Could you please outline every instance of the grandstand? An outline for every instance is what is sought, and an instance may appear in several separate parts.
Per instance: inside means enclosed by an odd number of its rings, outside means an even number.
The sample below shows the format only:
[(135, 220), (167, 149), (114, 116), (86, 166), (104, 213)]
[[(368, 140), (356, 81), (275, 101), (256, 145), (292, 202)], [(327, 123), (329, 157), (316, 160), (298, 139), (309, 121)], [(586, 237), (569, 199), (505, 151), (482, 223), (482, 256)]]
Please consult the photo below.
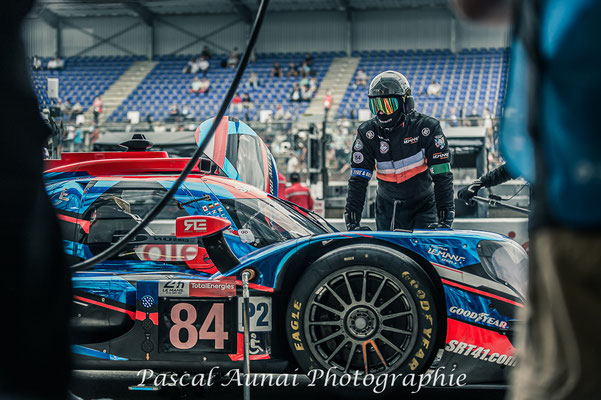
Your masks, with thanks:
[[(390, 69), (399, 71), (406, 75), (412, 86), (418, 110), (441, 119), (447, 118), (450, 107), (470, 111), (475, 108), (481, 116), (485, 106), (489, 108), (494, 116), (500, 114), (504, 96), (508, 61), (507, 49), (465, 49), (455, 54), (446, 49), (407, 51), (370, 51), (356, 52), (352, 55), (360, 58), (358, 69), (363, 69), (370, 78), (382, 71)], [(219, 103), (232, 80), (234, 73), (232, 69), (219, 67), (219, 60), (225, 56), (215, 56), (207, 76), (211, 83), (211, 89), (207, 95), (188, 92), (194, 75), (181, 73), (184, 67), (193, 54), (157, 56), (158, 64), (107, 119), (108, 122), (127, 122), (127, 111), (139, 111), (142, 117), (150, 115), (154, 121), (164, 120), (169, 114), (169, 105), (174, 104), (179, 106), (188, 105), (194, 118), (202, 120), (216, 114)], [(48, 97), (46, 77), (60, 77), (62, 98), (73, 103), (80, 102), (85, 111), (92, 103), (93, 98), (104, 93), (133, 62), (145, 58), (140, 56), (69, 57), (63, 71), (37, 71), (33, 73), (34, 88), (41, 108), (50, 105)], [(304, 112), (309, 103), (290, 102), (290, 91), (299, 78), (293, 77), (270, 77), (273, 62), (279, 62), (284, 68), (292, 61), (300, 65), (305, 53), (270, 53), (257, 55), (255, 62), (250, 65), (245, 76), (253, 72), (258, 74), (261, 85), (259, 89), (247, 88), (243, 83), (238, 92), (248, 92), (254, 103), (254, 109), (242, 112), (229, 111), (230, 115), (250, 120), (259, 120), (259, 110), (266, 109), (273, 110), (277, 103), (297, 117)], [(339, 105), (337, 117), (353, 118), (358, 110), (367, 106), (367, 87), (356, 87), (354, 75)], [(319, 85), (334, 58), (345, 55), (338, 52), (319, 52), (313, 54), (315, 75)], [(426, 88), (433, 79), (443, 85), (439, 98), (433, 99), (425, 95)]]
[[(475, 108), (481, 116), (485, 107), (489, 108), (493, 116), (500, 115), (505, 92), (508, 58), (507, 49), (465, 49), (455, 54), (448, 49), (396, 51), (370, 51), (356, 52), (353, 56), (360, 56), (361, 60), (357, 70), (363, 69), (370, 79), (382, 71), (393, 70), (403, 73), (410, 82), (418, 111), (440, 118), (449, 117), (448, 112), (451, 107), (468, 112)], [(338, 109), (338, 117), (352, 118), (358, 109), (367, 107), (367, 88), (354, 85), (356, 73)], [(427, 87), (434, 79), (442, 85), (442, 91), (438, 98), (428, 98), (426, 91)]]
[[(206, 94), (188, 93), (192, 80), (197, 75), (181, 73), (188, 60), (196, 55), (161, 56), (157, 58), (158, 64), (137, 88), (132, 92), (118, 109), (109, 117), (109, 121), (126, 121), (127, 112), (133, 110), (140, 111), (142, 116), (151, 115), (153, 120), (164, 120), (168, 115), (168, 108), (173, 103), (179, 106), (187, 104), (194, 116), (202, 120), (210, 117), (216, 114), (221, 101), (234, 76), (234, 69), (219, 67), (219, 60), (225, 56), (214, 56), (207, 77), (211, 83), (211, 90)], [(246, 88), (244, 79), (239, 92), (248, 92), (254, 104), (254, 109), (240, 114), (231, 109), (228, 114), (251, 120), (258, 120), (259, 109), (273, 109), (276, 104), (281, 104), (284, 109), (289, 109), (293, 115), (301, 115), (309, 103), (299, 103), (290, 101), (290, 91), (299, 78), (295, 77), (270, 77), (273, 62), (279, 62), (285, 73), (287, 65), (292, 61), (300, 65), (305, 53), (258, 54), (255, 61), (248, 68), (245, 74), (246, 79), (252, 72), (257, 73), (260, 81), (260, 89)], [(337, 53), (331, 52), (313, 53), (315, 76), (319, 84), (329, 67), (331, 60)]]
[[(73, 57), (65, 59), (65, 67), (61, 70), (50, 71), (46, 69), (32, 72), (33, 87), (41, 109), (51, 106), (51, 102), (47, 94), (47, 78), (59, 78), (60, 84), (60, 96), (63, 101), (69, 100), (73, 104), (79, 102), (85, 112), (92, 104), (94, 98), (103, 94), (129, 67), (135, 61), (144, 59), (144, 56), (116, 56), (91, 56)], [(43, 66), (47, 65), (50, 57), (41, 59)]]

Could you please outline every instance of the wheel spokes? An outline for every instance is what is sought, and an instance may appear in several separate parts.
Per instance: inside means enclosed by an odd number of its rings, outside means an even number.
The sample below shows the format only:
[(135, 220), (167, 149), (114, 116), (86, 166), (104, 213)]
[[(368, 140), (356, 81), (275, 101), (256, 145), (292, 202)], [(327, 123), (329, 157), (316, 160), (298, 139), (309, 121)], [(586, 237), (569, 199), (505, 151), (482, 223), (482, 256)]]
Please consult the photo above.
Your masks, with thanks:
[(361, 297), (361, 301), (364, 302), (366, 301), (367, 283), (367, 271), (364, 271), (363, 273), (362, 288)]
[(315, 342), (315, 345), (318, 345), (338, 336), (343, 335), (342, 329), (337, 331)]
[(400, 354), (404, 353), (403, 352), (401, 349), (385, 337), (383, 335), (379, 335), (378, 338), (379, 339), (381, 340), (387, 345)]
[(383, 304), (378, 307), (379, 312), (380, 311), (384, 309), (389, 305), (395, 300), (403, 294), (402, 292), (399, 292), (396, 294), (391, 298)]
[(357, 344), (353, 343), (351, 347), (351, 349), (349, 353), (349, 357), (346, 364), (344, 371), (346, 373), (348, 370), (350, 366), (352, 360), (355, 354), (355, 349), (356, 351)]
[(409, 335), (411, 334), (411, 331), (404, 330), (388, 326), (384, 325), (382, 325), (382, 330), (389, 331), (402, 334)]
[(331, 307), (325, 305), (316, 301), (314, 303), (315, 305), (320, 307), (340, 317), (342, 317), (342, 312), (335, 309)]
[(382, 320), (386, 320), (394, 318), (412, 314), (412, 312), (410, 311), (404, 311), (397, 313), (389, 314), (382, 316)]
[(381, 292), (387, 280), (387, 278), (384, 278), (380, 284), (376, 292), (372, 298), (370, 302), (371, 304), (375, 304), (375, 303)]
[[(329, 284), (326, 284), (325, 286), (329, 291), (343, 307), (347, 305), (348, 305), (336, 292)], [(352, 298), (351, 301), (352, 303)]]
[(328, 362), (329, 363), (340, 350), (349, 342), (348, 339), (346, 339), (342, 341), (341, 342), (326, 360), (326, 362)]
[(355, 302), (356, 300), (356, 299), (353, 293), (352, 288), (349, 281), (347, 276), (346, 273), (343, 273), (343, 275), (347, 289), (349, 293), (351, 303)]

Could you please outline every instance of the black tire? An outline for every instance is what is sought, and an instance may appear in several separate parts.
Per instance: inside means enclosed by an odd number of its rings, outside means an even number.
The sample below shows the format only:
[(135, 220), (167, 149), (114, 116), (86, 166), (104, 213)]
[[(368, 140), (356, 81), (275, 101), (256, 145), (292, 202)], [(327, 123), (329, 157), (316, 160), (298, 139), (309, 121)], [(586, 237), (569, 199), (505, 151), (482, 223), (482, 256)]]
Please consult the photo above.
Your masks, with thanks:
[[(317, 377), (323, 372), (321, 384), (343, 395), (353, 394), (361, 396), (372, 394), (377, 377), (384, 374), (400, 376), (392, 386), (389, 381), (385, 391), (402, 390), (402, 377), (411, 374), (417, 375), (426, 371), (434, 359), (441, 330), (438, 322), (440, 305), (436, 304), (435, 287), (430, 278), (416, 262), (404, 254), (383, 246), (358, 244), (340, 248), (321, 257), (308, 268), (293, 290), (286, 312), (285, 320), (288, 340), (293, 354), (301, 369), (317, 382)], [(353, 377), (351, 383), (346, 385), (346, 375)], [(326, 376), (332, 379), (325, 381)]]

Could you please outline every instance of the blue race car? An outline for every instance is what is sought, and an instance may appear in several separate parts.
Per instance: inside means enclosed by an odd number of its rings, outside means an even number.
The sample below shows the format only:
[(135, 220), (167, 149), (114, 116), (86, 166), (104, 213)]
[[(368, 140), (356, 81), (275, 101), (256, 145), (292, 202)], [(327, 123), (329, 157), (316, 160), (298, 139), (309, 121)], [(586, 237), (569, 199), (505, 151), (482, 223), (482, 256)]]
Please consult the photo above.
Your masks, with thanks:
[[(269, 150), (247, 125), (233, 119), (222, 121), (205, 160), (201, 161), (160, 215), (118, 255), (87, 270), (74, 273), (72, 330), (75, 369), (202, 371), (217, 366), (224, 371), (242, 367), (243, 354), (241, 272), (251, 272), (250, 355), (252, 372), (329, 370), (336, 375), (420, 374), (441, 366), (456, 376), (464, 372), (469, 383), (499, 383), (516, 363), (512, 341), (517, 309), (523, 308), (527, 281), (527, 254), (518, 244), (503, 236), (486, 232), (441, 230), (378, 232), (337, 232), (323, 219), (309, 211), (277, 198), (277, 171)], [(49, 160), (45, 174), (47, 189), (63, 228), (66, 255), (75, 263), (98, 254), (125, 235), (169, 189), (188, 159), (169, 158), (165, 152), (132, 151), (64, 154), (61, 160)], [(140, 140), (125, 145), (141, 149)]]

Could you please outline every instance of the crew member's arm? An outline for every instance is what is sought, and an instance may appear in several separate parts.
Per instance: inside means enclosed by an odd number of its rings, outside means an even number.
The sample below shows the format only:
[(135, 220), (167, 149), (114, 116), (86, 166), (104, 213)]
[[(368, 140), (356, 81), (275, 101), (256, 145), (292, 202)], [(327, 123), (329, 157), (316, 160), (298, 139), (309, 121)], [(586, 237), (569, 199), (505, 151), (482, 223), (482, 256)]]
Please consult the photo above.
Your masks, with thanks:
[(359, 226), (364, 205), (367, 188), (373, 173), (375, 160), (370, 150), (369, 141), (373, 139), (373, 130), (371, 135), (372, 139), (367, 137), (360, 127), (357, 132), (357, 136), (353, 144), (351, 159), (351, 175), (348, 185), (348, 191), (344, 216), (345, 222), (348, 230), (353, 230), (359, 228)]
[(439, 225), (450, 228), (453, 222), (455, 214), (453, 195), (453, 176), (450, 165), (450, 155), (447, 140), (438, 122), (431, 128), (430, 134), (426, 136), (422, 135), (423, 145), (425, 152), (428, 165), (434, 184), (435, 198)]
[(473, 205), (474, 203), (471, 197), (475, 196), (482, 187), (492, 187), (503, 183), (515, 177), (511, 176), (506, 167), (506, 163), (500, 166), (477, 179), (468, 186), (463, 188), (458, 191), (457, 197), (462, 200), (468, 205)]

